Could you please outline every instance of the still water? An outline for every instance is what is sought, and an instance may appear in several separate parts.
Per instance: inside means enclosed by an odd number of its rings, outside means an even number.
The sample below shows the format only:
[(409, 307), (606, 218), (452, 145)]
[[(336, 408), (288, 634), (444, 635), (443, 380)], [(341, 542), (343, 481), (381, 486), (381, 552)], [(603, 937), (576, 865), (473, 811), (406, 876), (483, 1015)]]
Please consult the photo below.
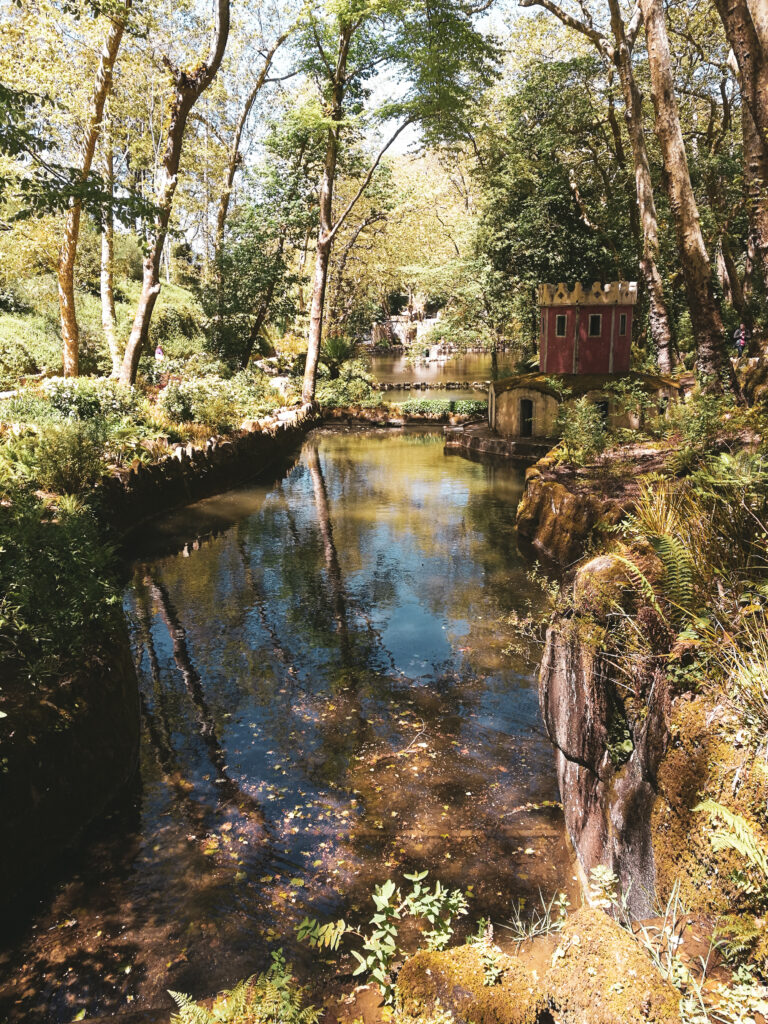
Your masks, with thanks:
[(85, 848), (0, 959), (0, 1020), (68, 1023), (84, 1008), (89, 1016), (168, 1006), (167, 988), (204, 995), (266, 966), (269, 950), (281, 946), (305, 978), (316, 981), (335, 968), (296, 948), (293, 930), (304, 916), (368, 918), (372, 885), (418, 867), (472, 895), (469, 926), (484, 914), (502, 922), (512, 899), (551, 895), (571, 876), (550, 749), (542, 730), (532, 670), (518, 654), (505, 652), (513, 633), (505, 618), (535, 599), (517, 548), (513, 517), (522, 489), (522, 471), (446, 457), (439, 433), (314, 431), (284, 478), (201, 502), (147, 528), (124, 596), (142, 688), (143, 734), (140, 780), (122, 807), (91, 833)]
[[(447, 391), (441, 390), (447, 382), (460, 382), (468, 384), (477, 381), (486, 381), (495, 378), (499, 379), (514, 374), (515, 358), (511, 353), (498, 353), (497, 366), (493, 367), (491, 353), (468, 353), (427, 361), (413, 359), (402, 353), (387, 355), (372, 355), (370, 359), (372, 375), (381, 383), (400, 385), (406, 382), (426, 382), (432, 386), (429, 391), (417, 392), (416, 397), (463, 399), (485, 399), (486, 393), (468, 388)], [(398, 388), (385, 393), (384, 397), (387, 402), (396, 402), (415, 397), (408, 391)]]

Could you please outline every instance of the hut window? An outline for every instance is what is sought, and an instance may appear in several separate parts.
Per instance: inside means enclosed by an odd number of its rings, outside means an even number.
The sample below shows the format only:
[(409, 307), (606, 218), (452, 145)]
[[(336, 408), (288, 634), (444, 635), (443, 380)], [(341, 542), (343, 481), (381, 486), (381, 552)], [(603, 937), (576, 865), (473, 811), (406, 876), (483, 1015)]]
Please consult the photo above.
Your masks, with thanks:
[(627, 314), (622, 313), (624, 314), (620, 314), (619, 325), (619, 336), (623, 337), (626, 336), (627, 330)]
[(556, 316), (556, 324), (555, 335), (559, 338), (563, 338), (566, 336), (567, 318), (565, 314), (560, 314)]
[(599, 337), (602, 332), (602, 314), (591, 314), (589, 317), (589, 337)]

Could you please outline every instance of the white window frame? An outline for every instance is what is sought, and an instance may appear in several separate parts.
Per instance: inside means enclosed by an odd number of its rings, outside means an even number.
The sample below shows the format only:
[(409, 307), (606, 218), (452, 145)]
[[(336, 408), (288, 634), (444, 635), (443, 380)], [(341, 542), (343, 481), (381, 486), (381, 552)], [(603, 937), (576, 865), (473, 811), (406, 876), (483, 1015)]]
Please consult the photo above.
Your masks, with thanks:
[[(588, 338), (599, 338), (602, 334), (602, 314), (589, 314), (588, 329)], [(596, 333), (592, 331), (593, 318), (597, 318), (599, 327), (598, 331)]]
[[(563, 338), (567, 337), (567, 314), (556, 314), (555, 331), (555, 338)], [(559, 322), (562, 318), (563, 324), (562, 334), (559, 330)]]

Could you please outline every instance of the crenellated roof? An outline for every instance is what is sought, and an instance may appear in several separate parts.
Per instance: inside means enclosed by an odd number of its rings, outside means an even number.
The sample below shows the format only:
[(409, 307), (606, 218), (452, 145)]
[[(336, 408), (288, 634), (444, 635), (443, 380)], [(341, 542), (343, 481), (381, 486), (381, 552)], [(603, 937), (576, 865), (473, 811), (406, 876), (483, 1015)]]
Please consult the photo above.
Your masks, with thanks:
[(584, 305), (633, 305), (638, 301), (638, 283), (619, 281), (603, 285), (599, 282), (594, 282), (589, 288), (584, 288), (578, 281), (572, 290), (564, 283), (554, 285), (545, 283), (538, 286), (538, 297), (540, 306), (544, 307)]

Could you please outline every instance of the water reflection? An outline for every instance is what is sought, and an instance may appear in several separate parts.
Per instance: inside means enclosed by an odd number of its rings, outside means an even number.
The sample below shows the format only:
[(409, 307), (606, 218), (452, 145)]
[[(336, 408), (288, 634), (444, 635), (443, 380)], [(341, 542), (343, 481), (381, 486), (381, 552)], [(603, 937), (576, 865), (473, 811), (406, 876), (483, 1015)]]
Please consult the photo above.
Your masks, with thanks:
[[(304, 914), (366, 916), (372, 885), (414, 867), (425, 867), (448, 884), (472, 888), (472, 915), (502, 918), (509, 899), (543, 890), (550, 894), (570, 875), (550, 750), (539, 723), (536, 689), (525, 666), (504, 653), (503, 617), (530, 597), (525, 566), (517, 553), (513, 520), (523, 475), (509, 466), (496, 468), (444, 457), (440, 434), (315, 432), (304, 447), (300, 461), (281, 483), (210, 500), (176, 516), (178, 554), (158, 556), (158, 536), (171, 540), (163, 523), (146, 541), (148, 556), (139, 555), (126, 601), (141, 678), (144, 731), (141, 790), (110, 826), (96, 830), (70, 881), (41, 912), (23, 941), (0, 960), (7, 977), (0, 1013), (12, 1021), (69, 1021), (81, 1007), (91, 1014), (168, 1005), (167, 988), (206, 994), (264, 966), (270, 949), (280, 944), (316, 980), (317, 970), (293, 944), (293, 929)], [(216, 531), (201, 538), (195, 531), (200, 522), (214, 522)], [(81, 955), (89, 949), (100, 950), (91, 969)]]

